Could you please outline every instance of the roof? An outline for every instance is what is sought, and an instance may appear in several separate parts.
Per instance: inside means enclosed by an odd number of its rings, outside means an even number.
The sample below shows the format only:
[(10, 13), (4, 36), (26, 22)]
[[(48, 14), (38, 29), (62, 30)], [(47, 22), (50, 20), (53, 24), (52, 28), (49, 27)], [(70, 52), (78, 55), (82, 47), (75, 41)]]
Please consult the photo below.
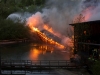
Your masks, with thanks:
[(82, 44), (91, 45), (100, 46), (100, 44), (91, 43), (79, 42), (78, 43), (78, 44)]
[(96, 21), (91, 21), (78, 23), (70, 24), (68, 25), (72, 25), (72, 26), (81, 24), (82, 25), (89, 24), (94, 25), (95, 24), (99, 24), (100, 26), (100, 20), (94, 20)]

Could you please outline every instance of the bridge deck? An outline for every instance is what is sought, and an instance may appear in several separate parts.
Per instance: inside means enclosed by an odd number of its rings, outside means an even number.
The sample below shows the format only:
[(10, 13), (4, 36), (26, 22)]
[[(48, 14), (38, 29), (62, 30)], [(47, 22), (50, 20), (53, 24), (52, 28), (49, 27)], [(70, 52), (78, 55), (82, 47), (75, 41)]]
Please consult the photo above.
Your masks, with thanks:
[(34, 61), (28, 60), (1, 60), (1, 70), (45, 70), (56, 69), (61, 68), (65, 69), (72, 68), (76, 68), (79, 66), (77, 65), (76, 64), (71, 62), (67, 60), (58, 60), (60, 61), (56, 60), (49, 60), (51, 61), (47, 60), (38, 60), (40, 61), (36, 60), (32, 60)]

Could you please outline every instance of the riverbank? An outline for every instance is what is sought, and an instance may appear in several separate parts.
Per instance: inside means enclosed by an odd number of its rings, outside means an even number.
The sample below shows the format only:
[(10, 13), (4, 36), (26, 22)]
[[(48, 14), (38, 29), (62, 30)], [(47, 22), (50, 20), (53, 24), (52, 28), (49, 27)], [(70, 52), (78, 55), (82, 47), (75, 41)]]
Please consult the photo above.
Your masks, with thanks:
[(90, 75), (86, 70), (81, 68), (82, 69), (72, 70), (68, 70), (58, 69), (54, 71), (58, 74), (56, 75)]
[(20, 39), (16, 40), (0, 40), (0, 45), (11, 44), (24, 42), (29, 42), (30, 40), (23, 39)]

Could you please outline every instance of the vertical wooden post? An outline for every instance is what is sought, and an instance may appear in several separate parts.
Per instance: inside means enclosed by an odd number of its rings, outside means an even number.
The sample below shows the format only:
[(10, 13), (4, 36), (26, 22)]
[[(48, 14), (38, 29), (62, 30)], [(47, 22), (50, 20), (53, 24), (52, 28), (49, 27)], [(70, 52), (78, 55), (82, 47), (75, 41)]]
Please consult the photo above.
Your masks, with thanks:
[(58, 61), (58, 69), (59, 67), (59, 59)]
[(1, 49), (0, 52), (0, 75), (2, 75), (1, 70)]
[(49, 74), (50, 72), (50, 59), (49, 61)]
[(66, 69), (67, 67), (67, 59), (66, 61)]

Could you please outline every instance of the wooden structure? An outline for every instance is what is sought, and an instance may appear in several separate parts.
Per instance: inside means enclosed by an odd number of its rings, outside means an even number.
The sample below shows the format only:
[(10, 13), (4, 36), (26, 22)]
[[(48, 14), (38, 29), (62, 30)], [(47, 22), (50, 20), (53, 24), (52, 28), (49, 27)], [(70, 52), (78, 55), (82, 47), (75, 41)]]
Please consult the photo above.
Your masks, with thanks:
[(74, 27), (74, 51), (75, 53), (80, 52), (81, 52), (85, 53), (85, 57), (87, 55), (88, 56), (92, 56), (98, 58), (100, 54), (99, 55), (100, 51), (100, 20), (95, 20), (97, 21), (92, 21), (79, 23), (71, 24), (70, 25)]
[(26, 72), (24, 73), (29, 72), (37, 72), (35, 71), (39, 72), (46, 71), (50, 72), (51, 70), (58, 69), (69, 69), (74, 68), (72, 69), (76, 68), (74, 69), (78, 68), (79, 65), (74, 63), (67, 60), (49, 60), (51, 61), (47, 60), (39, 60), (35, 61), (34, 59), (34, 61), (28, 60), (1, 60), (1, 71), (2, 75), (8, 71), (11, 71), (9, 72), (13, 74), (16, 70), (17, 71)]

